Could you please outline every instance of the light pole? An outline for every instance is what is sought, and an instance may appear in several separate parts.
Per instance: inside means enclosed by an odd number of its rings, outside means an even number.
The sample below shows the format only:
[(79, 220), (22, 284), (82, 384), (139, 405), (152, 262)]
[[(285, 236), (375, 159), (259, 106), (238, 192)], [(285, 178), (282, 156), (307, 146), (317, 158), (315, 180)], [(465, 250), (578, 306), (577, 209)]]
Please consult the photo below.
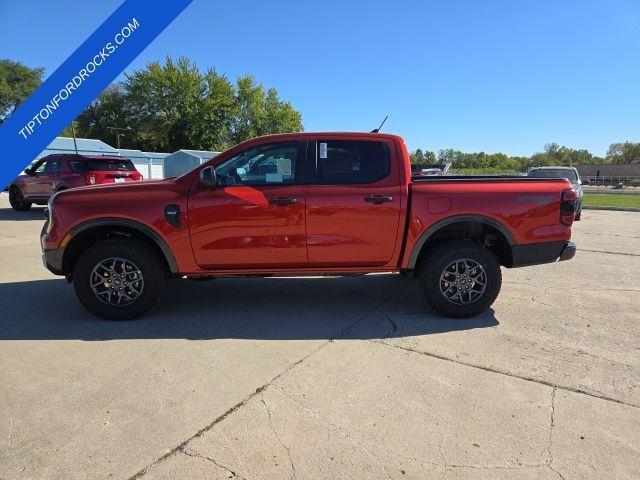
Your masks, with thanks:
[(106, 128), (109, 130), (115, 131), (116, 133), (116, 139), (117, 149), (120, 149), (120, 137), (126, 133), (119, 133), (122, 132), (128, 132), (132, 129), (129, 127), (119, 127), (107, 126)]
[(75, 126), (75, 120), (71, 122), (71, 126), (74, 144), (74, 147), (76, 155), (78, 155), (78, 151), (76, 135)]

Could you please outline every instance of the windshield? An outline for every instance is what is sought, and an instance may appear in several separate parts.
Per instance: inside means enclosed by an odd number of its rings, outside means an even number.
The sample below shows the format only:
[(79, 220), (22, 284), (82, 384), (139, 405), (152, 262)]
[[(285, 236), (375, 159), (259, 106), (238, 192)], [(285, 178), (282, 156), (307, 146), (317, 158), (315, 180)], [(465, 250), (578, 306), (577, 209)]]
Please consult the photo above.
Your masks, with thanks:
[(101, 171), (132, 171), (137, 170), (130, 160), (124, 159), (122, 160), (92, 160), (80, 161), (74, 160), (70, 162), (73, 171), (76, 172)]
[(532, 170), (529, 174), (530, 177), (541, 178), (566, 178), (573, 183), (577, 183), (578, 180), (576, 172), (572, 169), (535, 169), (537, 170)]

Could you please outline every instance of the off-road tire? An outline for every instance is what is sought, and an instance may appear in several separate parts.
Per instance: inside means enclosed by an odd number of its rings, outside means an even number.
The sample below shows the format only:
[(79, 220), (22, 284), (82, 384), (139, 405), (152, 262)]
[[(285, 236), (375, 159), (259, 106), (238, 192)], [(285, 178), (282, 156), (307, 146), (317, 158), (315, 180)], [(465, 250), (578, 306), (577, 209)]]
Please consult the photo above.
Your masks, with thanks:
[[(75, 293), (84, 307), (94, 314), (106, 320), (130, 320), (140, 317), (153, 307), (161, 295), (165, 274), (162, 262), (154, 251), (150, 250), (144, 243), (129, 238), (111, 238), (95, 244), (82, 253), (75, 265), (73, 272), (73, 280)], [(111, 258), (124, 259), (136, 265), (141, 273), (143, 284), (142, 291), (134, 301), (126, 305), (118, 305), (108, 304), (101, 300), (92, 289), (91, 282), (92, 273), (95, 267), (103, 261)]]
[[(425, 296), (426, 300), (433, 309), (444, 316), (454, 318), (468, 318), (476, 316), (487, 310), (493, 303), (497, 297), (501, 287), (502, 277), (499, 263), (494, 255), (487, 249), (471, 241), (457, 240), (439, 244), (435, 246), (422, 263), (419, 277), (420, 289)], [(487, 278), (486, 286), (482, 295), (472, 303), (460, 305), (451, 302), (444, 296), (441, 290), (440, 279), (445, 268), (453, 262), (464, 258), (473, 260), (483, 267)]]

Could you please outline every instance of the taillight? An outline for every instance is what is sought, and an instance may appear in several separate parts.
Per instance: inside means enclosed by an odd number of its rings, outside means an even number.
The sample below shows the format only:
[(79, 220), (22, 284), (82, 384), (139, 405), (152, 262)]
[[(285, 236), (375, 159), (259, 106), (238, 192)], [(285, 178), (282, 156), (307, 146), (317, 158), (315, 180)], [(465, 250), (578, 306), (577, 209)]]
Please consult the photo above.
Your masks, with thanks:
[(93, 185), (96, 183), (95, 176), (96, 175), (89, 175), (85, 176), (85, 183), (87, 183)]
[(561, 192), (560, 215), (560, 223), (566, 226), (571, 226), (573, 223), (576, 211), (577, 201), (578, 197), (576, 191), (572, 189), (566, 189)]

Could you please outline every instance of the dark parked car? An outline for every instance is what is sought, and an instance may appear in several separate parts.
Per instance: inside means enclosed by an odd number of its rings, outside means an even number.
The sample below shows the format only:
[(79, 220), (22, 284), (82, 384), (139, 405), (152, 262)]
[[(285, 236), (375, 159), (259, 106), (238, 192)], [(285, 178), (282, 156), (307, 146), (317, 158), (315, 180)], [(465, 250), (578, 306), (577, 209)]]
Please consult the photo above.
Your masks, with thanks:
[(566, 178), (571, 182), (572, 186), (578, 195), (578, 200), (575, 220), (579, 221), (581, 217), (581, 212), (583, 197), (582, 181), (576, 168), (572, 167), (562, 167), (555, 166), (551, 167), (535, 167), (530, 169), (528, 173), (528, 177), (541, 178)]
[(142, 176), (129, 159), (113, 156), (94, 156), (59, 154), (54, 154), (39, 159), (34, 162), (18, 177), (13, 181), (9, 188), (10, 205), (17, 211), (25, 211), (30, 209), (32, 204), (45, 205), (50, 197), (59, 191), (79, 186), (109, 183), (121, 183), (141, 180)]

